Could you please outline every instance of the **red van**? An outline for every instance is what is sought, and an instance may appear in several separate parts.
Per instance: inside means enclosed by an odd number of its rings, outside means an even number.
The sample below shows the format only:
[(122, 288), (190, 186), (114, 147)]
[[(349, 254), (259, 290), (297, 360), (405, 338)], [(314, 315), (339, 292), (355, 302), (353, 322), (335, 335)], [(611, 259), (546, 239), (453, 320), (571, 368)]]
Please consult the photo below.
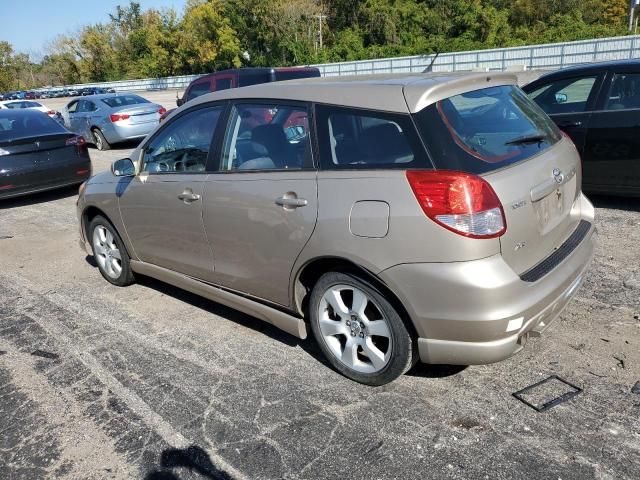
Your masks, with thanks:
[(245, 68), (224, 70), (202, 76), (191, 82), (184, 93), (183, 97), (177, 99), (176, 104), (180, 106), (190, 100), (197, 97), (208, 93), (227, 89), (253, 85), (257, 84), (303, 78), (320, 77), (320, 72), (318, 68), (314, 67), (285, 67), (279, 68), (257, 67), (255, 68)]

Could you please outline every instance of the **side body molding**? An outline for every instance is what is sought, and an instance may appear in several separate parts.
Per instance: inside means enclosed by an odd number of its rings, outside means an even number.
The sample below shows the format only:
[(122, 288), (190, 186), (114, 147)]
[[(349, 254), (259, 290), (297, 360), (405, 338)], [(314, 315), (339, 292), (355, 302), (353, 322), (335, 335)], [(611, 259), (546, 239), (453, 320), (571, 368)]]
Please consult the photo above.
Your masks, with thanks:
[(149, 276), (235, 309), (269, 323), (282, 330), (301, 339), (307, 339), (307, 327), (304, 320), (253, 300), (232, 293), (225, 290), (173, 271), (144, 262), (131, 260), (131, 269), (136, 273)]

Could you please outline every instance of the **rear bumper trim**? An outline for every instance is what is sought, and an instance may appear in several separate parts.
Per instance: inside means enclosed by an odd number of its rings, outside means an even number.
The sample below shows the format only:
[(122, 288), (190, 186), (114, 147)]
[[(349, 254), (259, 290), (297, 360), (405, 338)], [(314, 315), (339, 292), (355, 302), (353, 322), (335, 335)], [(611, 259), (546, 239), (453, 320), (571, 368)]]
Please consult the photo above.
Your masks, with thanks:
[(535, 282), (549, 273), (574, 251), (587, 235), (593, 225), (585, 220), (581, 220), (578, 226), (566, 241), (550, 255), (535, 266), (524, 273), (520, 274), (520, 280), (527, 282)]

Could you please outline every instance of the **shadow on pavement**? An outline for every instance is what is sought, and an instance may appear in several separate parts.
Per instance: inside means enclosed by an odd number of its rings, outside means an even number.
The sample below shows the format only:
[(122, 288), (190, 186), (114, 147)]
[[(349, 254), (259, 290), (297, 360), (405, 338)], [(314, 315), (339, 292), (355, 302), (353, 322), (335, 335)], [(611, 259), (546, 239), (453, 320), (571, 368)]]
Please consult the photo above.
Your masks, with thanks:
[[(150, 277), (142, 276), (138, 274), (135, 279), (139, 285), (156, 290), (161, 293), (206, 311), (237, 323), (245, 327), (261, 333), (275, 340), (291, 347), (299, 347), (318, 362), (328, 368), (332, 368), (317, 344), (309, 326), (308, 330), (309, 337), (305, 340), (301, 340), (261, 320), (208, 299)], [(455, 375), (465, 370), (468, 366), (446, 365), (430, 365), (418, 363), (408, 371), (406, 375), (410, 376), (428, 378), (443, 378)], [(85, 259), (91, 266), (96, 267), (97, 265), (92, 255), (87, 255)]]
[(179, 470), (187, 470), (191, 472), (199, 474), (202, 478), (216, 480), (232, 480), (229, 475), (215, 467), (208, 454), (200, 447), (193, 445), (183, 449), (167, 449), (162, 452), (160, 458), (160, 469), (152, 471), (145, 476), (145, 480), (180, 480)]
[(5, 209), (35, 205), (78, 195), (78, 191), (79, 185), (73, 185), (75, 186), (65, 187), (59, 189), (51, 190), (39, 193), (25, 194), (27, 195), (6, 199), (4, 200), (0, 199), (0, 210)]
[(627, 197), (603, 195), (588, 194), (588, 197), (594, 205), (595, 207), (600, 208), (614, 209), (632, 211), (640, 212), (640, 198), (636, 197)]
[[(112, 151), (127, 150), (134, 149), (141, 143), (142, 139), (138, 139), (134, 140), (130, 140), (123, 142), (110, 145), (110, 150)], [(97, 150), (94, 144), (89, 144), (91, 150)]]
[(430, 378), (444, 378), (457, 375), (469, 367), (460, 365), (431, 365), (422, 363), (418, 363), (405, 374), (407, 375), (415, 377)]

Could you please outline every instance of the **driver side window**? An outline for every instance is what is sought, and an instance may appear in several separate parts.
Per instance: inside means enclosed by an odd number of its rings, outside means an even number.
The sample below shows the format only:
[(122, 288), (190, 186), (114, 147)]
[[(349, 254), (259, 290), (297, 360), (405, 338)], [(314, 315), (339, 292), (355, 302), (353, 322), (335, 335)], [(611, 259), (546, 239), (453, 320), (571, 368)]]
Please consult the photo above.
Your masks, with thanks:
[(141, 172), (158, 173), (181, 173), (204, 172), (211, 142), (223, 107), (217, 106), (193, 110), (179, 117), (167, 124), (151, 142), (144, 148)]

